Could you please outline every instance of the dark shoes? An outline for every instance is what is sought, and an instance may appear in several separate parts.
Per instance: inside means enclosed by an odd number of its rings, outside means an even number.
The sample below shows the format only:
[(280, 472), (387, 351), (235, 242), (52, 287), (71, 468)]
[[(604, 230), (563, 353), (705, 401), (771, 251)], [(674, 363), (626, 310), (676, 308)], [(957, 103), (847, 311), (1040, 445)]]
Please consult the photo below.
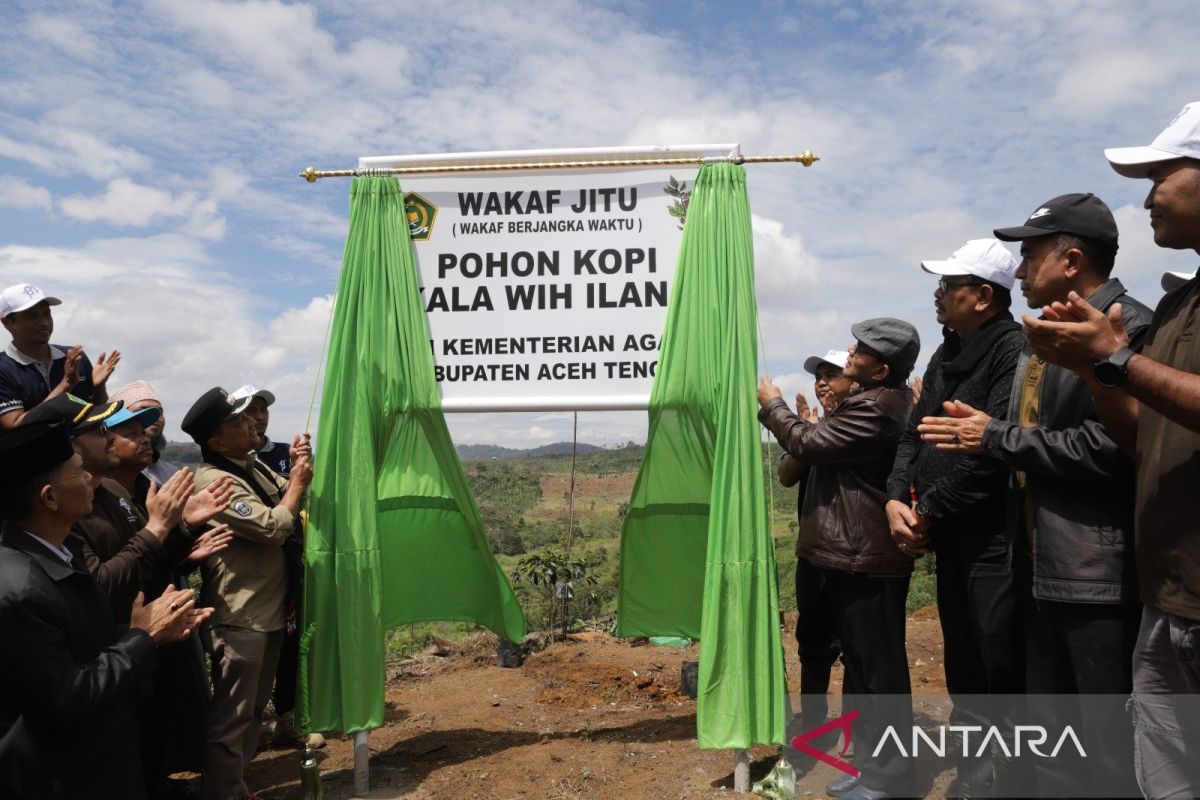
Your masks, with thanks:
[(847, 794), (860, 786), (860, 778), (846, 774), (831, 781), (826, 785), (825, 790), (827, 794), (836, 797), (846, 796)]
[(872, 790), (859, 783), (855, 788), (841, 796), (843, 800), (884, 800), (893, 796), (882, 790)]

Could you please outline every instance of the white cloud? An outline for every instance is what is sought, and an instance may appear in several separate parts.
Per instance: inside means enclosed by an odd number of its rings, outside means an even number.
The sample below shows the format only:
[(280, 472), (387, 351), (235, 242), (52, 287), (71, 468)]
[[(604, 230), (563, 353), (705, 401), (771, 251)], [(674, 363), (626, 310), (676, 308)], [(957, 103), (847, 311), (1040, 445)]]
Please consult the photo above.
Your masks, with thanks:
[(52, 175), (85, 175), (98, 180), (145, 170), (150, 166), (150, 159), (129, 147), (111, 145), (90, 133), (49, 123), (34, 125), (17, 125), (19, 139), (0, 134), (0, 156), (26, 162)]
[(795, 297), (814, 287), (818, 282), (820, 266), (818, 260), (805, 250), (801, 236), (786, 233), (782, 222), (751, 214), (754, 242), (756, 290), (759, 309), (785, 307), (795, 303)]
[(122, 226), (145, 227), (153, 222), (180, 217), (186, 214), (196, 206), (197, 200), (194, 194), (186, 193), (177, 196), (158, 188), (138, 184), (126, 178), (119, 178), (109, 182), (104, 193), (100, 195), (88, 196), (73, 195), (59, 200), (59, 209), (69, 217), (86, 221), (103, 221)]
[(34, 14), (26, 22), (25, 29), (31, 39), (48, 43), (72, 57), (86, 62), (95, 60), (100, 50), (100, 41), (76, 21), (66, 17), (55, 17), (42, 14)]
[(49, 212), (52, 208), (52, 196), (50, 191), (44, 187), (34, 186), (24, 179), (14, 176), (0, 176), (0, 207), (41, 209)]
[(1162, 59), (1160, 54), (1137, 51), (1116, 51), (1109, 49), (1073, 61), (1061, 78), (1055, 96), (1055, 102), (1061, 113), (1092, 114), (1117, 110), (1162, 79)]

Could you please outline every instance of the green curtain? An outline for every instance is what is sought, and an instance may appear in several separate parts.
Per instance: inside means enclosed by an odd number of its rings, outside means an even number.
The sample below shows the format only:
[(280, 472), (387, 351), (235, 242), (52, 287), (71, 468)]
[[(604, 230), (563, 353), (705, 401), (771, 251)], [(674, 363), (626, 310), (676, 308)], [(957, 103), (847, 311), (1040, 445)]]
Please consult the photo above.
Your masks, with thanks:
[(446, 426), (435, 379), (427, 325), (404, 210), (403, 193), (395, 177), (358, 177), (352, 183), (349, 231), (332, 323), (306, 541), (304, 624), (307, 655), (301, 667), (300, 716), (307, 729), (352, 732), (380, 727), (384, 720), (384, 633), (388, 628), (412, 622), (442, 620), (475, 622), (517, 642), (525, 635), (525, 621), (507, 580), (492, 556), (484, 526)]
[(697, 715), (698, 737), (701, 748), (744, 748), (758, 743), (783, 743), (787, 707), (784, 665), (779, 626), (777, 575), (769, 526), (756, 415), (756, 306), (754, 294), (752, 237), (744, 168), (729, 163), (703, 166), (691, 196), (650, 405), (647, 446), (623, 528), (618, 631), (621, 636), (682, 635), (701, 639)]

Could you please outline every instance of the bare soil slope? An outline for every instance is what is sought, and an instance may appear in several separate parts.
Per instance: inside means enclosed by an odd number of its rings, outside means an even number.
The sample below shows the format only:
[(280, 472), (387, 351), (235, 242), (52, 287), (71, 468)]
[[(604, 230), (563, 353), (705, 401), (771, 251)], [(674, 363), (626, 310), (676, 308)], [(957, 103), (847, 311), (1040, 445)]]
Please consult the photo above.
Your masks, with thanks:
[[(541, 800), (732, 797), (732, 752), (698, 750), (695, 735), (695, 703), (678, 692), (681, 662), (698, 658), (697, 644), (687, 648), (636, 646), (600, 633), (584, 633), (529, 656), (520, 669), (497, 668), (491, 635), (480, 635), (444, 658), (432, 654), (394, 666), (389, 672), (387, 725), (370, 733), (372, 786), (382, 796), (422, 798), (537, 798)], [(908, 620), (908, 650), (915, 692), (944, 692), (941, 635), (934, 609), (922, 609)], [(276, 749), (260, 752), (249, 771), (249, 786), (267, 798), (300, 797), (297, 751)], [(326, 798), (352, 797), (352, 752), (349, 738), (333, 736), (319, 755)], [(804, 770), (797, 795), (823, 796), (823, 785), (839, 773), (824, 765), (814, 764)], [(775, 762), (775, 747), (758, 747), (751, 751), (753, 779), (761, 778)], [(790, 637), (795, 615), (788, 615), (787, 641), (789, 681), (798, 684), (798, 666)], [(922, 789), (931, 795), (944, 793), (949, 775), (921, 776)], [(831, 693), (841, 691), (840, 669), (835, 672)]]

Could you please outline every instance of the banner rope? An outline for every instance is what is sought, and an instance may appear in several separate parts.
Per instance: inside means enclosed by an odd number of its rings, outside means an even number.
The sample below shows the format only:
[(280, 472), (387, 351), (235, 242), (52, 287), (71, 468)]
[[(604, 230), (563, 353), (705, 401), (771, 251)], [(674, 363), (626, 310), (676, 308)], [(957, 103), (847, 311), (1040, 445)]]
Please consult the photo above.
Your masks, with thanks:
[(326, 360), (328, 343), (336, 300), (336, 292), (330, 295), (330, 307), (318, 361), (318, 368), (316, 372), (305, 424), (304, 432), (307, 434), (311, 432), (311, 419), (315, 404), (316, 395), (321, 384), (321, 375)]
[[(764, 474), (768, 500), (767, 513), (768, 532), (772, 540), (772, 549), (774, 546), (774, 515), (773, 484), (776, 479), (771, 468), (771, 440), (768, 431), (765, 426), (760, 425), (764, 452)], [(761, 322), (761, 318), (756, 311), (756, 322), (758, 333), (758, 342), (763, 375), (770, 375)]]

